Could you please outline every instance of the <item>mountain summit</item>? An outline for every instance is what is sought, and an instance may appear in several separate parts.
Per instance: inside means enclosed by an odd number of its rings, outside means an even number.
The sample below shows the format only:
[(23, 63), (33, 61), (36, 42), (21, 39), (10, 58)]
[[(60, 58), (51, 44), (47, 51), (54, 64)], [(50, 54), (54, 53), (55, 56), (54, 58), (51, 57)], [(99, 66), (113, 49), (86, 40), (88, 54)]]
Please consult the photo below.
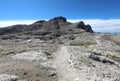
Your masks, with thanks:
[(3, 28), (0, 28), (0, 35), (6, 34), (19, 33), (24, 33), (31, 32), (31, 33), (35, 32), (40, 33), (44, 32), (46, 36), (46, 34), (54, 33), (54, 31), (60, 31), (64, 33), (70, 33), (72, 31), (73, 33), (77, 33), (75, 32), (78, 31), (84, 30), (84, 31), (93, 33), (93, 31), (90, 25), (85, 25), (83, 21), (78, 22), (76, 23), (72, 23), (68, 22), (66, 18), (61, 16), (57, 17), (56, 17), (47, 21), (43, 20), (37, 21), (34, 23), (30, 25), (15, 25)]

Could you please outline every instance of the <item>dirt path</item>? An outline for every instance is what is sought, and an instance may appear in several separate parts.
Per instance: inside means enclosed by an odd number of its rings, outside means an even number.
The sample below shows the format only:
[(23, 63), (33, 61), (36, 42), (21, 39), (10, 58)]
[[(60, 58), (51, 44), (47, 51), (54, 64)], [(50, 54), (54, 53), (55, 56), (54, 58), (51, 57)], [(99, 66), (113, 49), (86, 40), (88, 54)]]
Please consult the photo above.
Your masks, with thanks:
[(55, 64), (57, 65), (58, 77), (58, 81), (77, 81), (78, 77), (77, 76), (77, 72), (76, 74), (75, 68), (71, 67), (71, 66), (68, 61), (70, 57), (70, 55), (66, 46), (62, 46), (58, 51), (57, 55), (56, 53)]

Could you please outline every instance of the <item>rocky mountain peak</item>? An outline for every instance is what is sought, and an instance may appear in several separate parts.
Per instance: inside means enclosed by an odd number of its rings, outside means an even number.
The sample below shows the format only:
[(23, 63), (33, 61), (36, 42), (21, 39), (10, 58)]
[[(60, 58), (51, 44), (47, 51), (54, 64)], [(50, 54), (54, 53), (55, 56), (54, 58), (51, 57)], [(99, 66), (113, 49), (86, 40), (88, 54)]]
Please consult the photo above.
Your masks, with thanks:
[(32, 24), (42, 24), (47, 21), (43, 20), (40, 20), (38, 21), (37, 21), (34, 23)]
[(55, 18), (48, 20), (50, 21), (63, 22), (67, 22), (67, 19), (65, 17), (61, 16), (57, 17), (53, 17)]
[[(71, 23), (66, 21), (68, 20), (64, 17), (60, 16), (58, 17), (54, 17), (54, 18), (47, 21), (43, 20), (36, 21), (36, 22), (30, 25), (15, 25), (3, 28), (0, 28), (0, 35), (6, 34), (19, 33), (29, 32), (34, 33), (32, 32), (37, 33), (35, 32), (39, 33), (40, 36), (42, 32), (42, 36), (44, 31), (45, 35), (47, 34), (45, 33), (49, 34), (48, 31), (49, 29), (51, 32), (52, 33), (56, 33), (53, 31), (61, 31), (63, 33), (67, 33), (65, 34), (71, 33), (69, 34), (74, 33), (79, 33), (75, 31), (79, 31), (84, 30), (87, 32), (93, 33), (93, 31), (90, 25), (85, 25), (83, 21), (81, 21), (77, 23)], [(68, 30), (73, 30), (72, 32)]]

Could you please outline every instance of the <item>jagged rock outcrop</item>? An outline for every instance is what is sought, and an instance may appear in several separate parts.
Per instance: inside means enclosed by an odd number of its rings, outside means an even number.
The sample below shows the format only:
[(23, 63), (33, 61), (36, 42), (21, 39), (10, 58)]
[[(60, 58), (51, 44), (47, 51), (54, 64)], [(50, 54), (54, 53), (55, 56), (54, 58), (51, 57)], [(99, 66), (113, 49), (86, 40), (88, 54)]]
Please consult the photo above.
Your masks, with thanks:
[[(39, 31), (39, 35), (44, 35), (44, 34), (41, 34), (41, 32), (44, 32), (45, 34), (45, 35), (47, 34), (51, 34), (48, 32), (52, 31), (50, 32), (54, 34), (56, 31), (61, 31), (63, 33), (70, 33), (69, 30), (72, 30), (74, 34), (74, 29), (82, 30), (80, 29), (82, 29), (86, 31), (86, 32), (90, 32), (92, 33), (93, 31), (90, 25), (85, 25), (83, 21), (81, 21), (77, 23), (71, 23), (66, 21), (68, 20), (64, 17), (60, 16), (61, 17), (56, 17), (47, 21), (43, 20), (37, 21), (34, 23), (30, 25), (15, 25), (3, 28), (0, 28), (0, 35), (7, 34), (19, 33), (23, 33), (30, 34), (30, 33), (30, 31), (32, 35), (34, 31), (34, 33), (36, 32), (38, 33)], [(29, 32), (29, 33), (25, 33), (28, 32)]]
[(83, 21), (79, 21), (81, 22), (78, 22), (77, 27), (85, 30), (88, 32), (93, 32), (93, 31), (90, 25), (85, 25)]
[(52, 19), (48, 20), (50, 21), (63, 22), (67, 22), (66, 18), (61, 16), (60, 17), (56, 17)]

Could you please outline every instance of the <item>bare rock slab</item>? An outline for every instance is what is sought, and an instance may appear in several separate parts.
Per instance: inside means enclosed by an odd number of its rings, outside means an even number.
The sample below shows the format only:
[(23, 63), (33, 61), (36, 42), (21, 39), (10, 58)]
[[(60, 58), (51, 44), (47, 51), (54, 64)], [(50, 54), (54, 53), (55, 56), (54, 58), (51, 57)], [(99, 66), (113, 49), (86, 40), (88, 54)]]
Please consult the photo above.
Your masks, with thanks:
[(47, 55), (46, 55), (43, 53), (41, 52), (32, 51), (28, 52), (24, 52), (19, 54), (17, 54), (11, 57), (15, 59), (20, 59), (32, 61), (41, 61), (42, 62), (47, 61)]
[(18, 81), (19, 77), (14, 75), (2, 74), (0, 74), (0, 81)]

